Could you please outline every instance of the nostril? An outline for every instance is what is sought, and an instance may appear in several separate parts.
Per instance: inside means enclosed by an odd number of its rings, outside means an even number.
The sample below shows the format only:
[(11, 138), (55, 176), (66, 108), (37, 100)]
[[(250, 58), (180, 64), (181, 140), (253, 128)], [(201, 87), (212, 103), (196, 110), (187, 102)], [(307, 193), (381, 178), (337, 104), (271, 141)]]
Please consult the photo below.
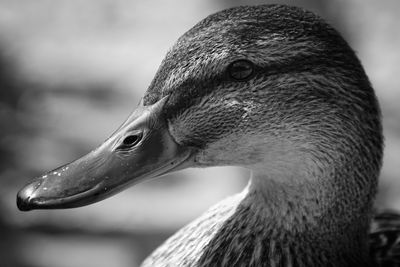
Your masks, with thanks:
[(141, 140), (142, 136), (142, 134), (140, 133), (136, 134), (133, 134), (128, 136), (123, 139), (122, 144), (123, 146), (127, 147), (131, 147), (135, 145)]
[(123, 140), (123, 144), (127, 145), (131, 145), (137, 142), (138, 138), (139, 140), (138, 136), (134, 135), (132, 135), (127, 137)]

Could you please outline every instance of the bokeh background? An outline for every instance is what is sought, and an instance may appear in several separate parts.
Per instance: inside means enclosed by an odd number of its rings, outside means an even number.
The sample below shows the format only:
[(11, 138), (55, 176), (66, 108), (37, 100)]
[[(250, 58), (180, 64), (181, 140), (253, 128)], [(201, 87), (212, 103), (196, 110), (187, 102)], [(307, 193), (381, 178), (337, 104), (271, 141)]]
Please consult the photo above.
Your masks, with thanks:
[(237, 168), (218, 168), (206, 170), (189, 170), (139, 185), (103, 202), (76, 210), (19, 212), (15, 205), (15, 196), (18, 189), (31, 178), (81, 156), (103, 141), (132, 111), (149, 84), (167, 50), (181, 34), (207, 15), (222, 9), (243, 4), (284, 3), (305, 7), (324, 17), (341, 32), (357, 52), (377, 92), (383, 112), (386, 149), (377, 204), (378, 208), (400, 210), (400, 178), (398, 170), (400, 163), (400, 72), (400, 1), (348, 0), (251, 1), (229, 0), (164, 1), (92, 0), (0, 0), (0, 266), (9, 267), (102, 267), (108, 266), (119, 267), (136, 266), (157, 246), (171, 234), (219, 200), (241, 189), (247, 181), (248, 172)]

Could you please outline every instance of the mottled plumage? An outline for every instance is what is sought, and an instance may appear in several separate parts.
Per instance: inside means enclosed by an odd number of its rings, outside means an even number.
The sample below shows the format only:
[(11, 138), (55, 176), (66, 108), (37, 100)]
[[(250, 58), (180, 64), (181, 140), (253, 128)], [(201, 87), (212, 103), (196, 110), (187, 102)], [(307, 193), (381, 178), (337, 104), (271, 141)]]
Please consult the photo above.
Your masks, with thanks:
[[(200, 221), (207, 219), (204, 224), (189, 225), (190, 233), (201, 240), (210, 227), (208, 220), (215, 219), (219, 225), (212, 233), (212, 237), (192, 261), (172, 262), (171, 265), (196, 266), (373, 266), (373, 261), (368, 255), (368, 229), (382, 156), (382, 138), (379, 108), (372, 88), (360, 63), (352, 50), (336, 31), (314, 14), (298, 8), (275, 5), (233, 8), (211, 15), (183, 35), (168, 53), (144, 98), (144, 105), (150, 105), (165, 96), (170, 96), (166, 108), (171, 130), (178, 143), (197, 147), (201, 150), (196, 159), (199, 165), (237, 165), (265, 171), (268, 180), (254, 178), (248, 192), (241, 202), (231, 203), (235, 211), (228, 220), (215, 214), (211, 216), (207, 213)], [(192, 257), (189, 249), (185, 251), (187, 230), (182, 230), (153, 254), (144, 266), (168, 265), (169, 257), (177, 254), (187, 259)], [(254, 78), (244, 82), (233, 81), (226, 73), (226, 65), (238, 59), (248, 59), (256, 65)], [(287, 169), (290, 175), (300, 176), (280, 180)], [(291, 170), (293, 161), (304, 166)]]
[(17, 203), (21, 210), (40, 208), (67, 208), (85, 205), (101, 200), (131, 184), (184, 168), (232, 165), (250, 169), (252, 174), (249, 184), (243, 192), (219, 203), (173, 236), (144, 261), (143, 266), (295, 266), (314, 267), (397, 266), (399, 259), (399, 215), (378, 215), (370, 231), (373, 206), (382, 160), (383, 142), (380, 109), (373, 89), (356, 55), (339, 33), (319, 17), (300, 8), (278, 5), (264, 5), (248, 7), (237, 7), (213, 14), (197, 24), (180, 38), (167, 54), (138, 108), (117, 131), (98, 148), (82, 158), (34, 180), (18, 193)]

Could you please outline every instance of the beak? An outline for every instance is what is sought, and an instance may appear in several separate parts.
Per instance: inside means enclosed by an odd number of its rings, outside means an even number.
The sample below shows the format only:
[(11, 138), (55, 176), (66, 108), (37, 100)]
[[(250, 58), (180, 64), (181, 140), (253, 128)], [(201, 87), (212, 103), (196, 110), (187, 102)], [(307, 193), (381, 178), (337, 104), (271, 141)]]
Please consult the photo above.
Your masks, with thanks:
[(117, 193), (130, 186), (139, 182), (192, 166), (192, 159), (193, 149), (182, 146), (175, 142), (169, 131), (167, 122), (162, 113), (162, 109), (168, 97), (165, 97), (152, 106), (144, 107), (141, 103), (139, 106), (111, 137), (95, 150), (71, 163), (58, 168), (35, 179), (25, 186), (17, 195), (17, 205), (20, 210), (25, 211), (36, 209), (60, 209), (78, 207), (95, 203)]

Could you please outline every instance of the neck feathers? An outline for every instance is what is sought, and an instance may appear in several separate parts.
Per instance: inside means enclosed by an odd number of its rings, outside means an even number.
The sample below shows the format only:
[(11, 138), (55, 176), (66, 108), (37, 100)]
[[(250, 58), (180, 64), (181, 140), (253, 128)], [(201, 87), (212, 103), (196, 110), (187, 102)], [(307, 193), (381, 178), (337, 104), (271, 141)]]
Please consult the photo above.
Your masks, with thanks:
[[(141, 267), (164, 266), (198, 266), (196, 263), (200, 261), (205, 249), (213, 242), (213, 239), (218, 238), (219, 232), (231, 218), (235, 217), (236, 209), (247, 195), (247, 191), (246, 190), (241, 193), (230, 197), (218, 203), (207, 211), (207, 212), (180, 230), (167, 240), (164, 244), (159, 247), (142, 263)], [(221, 253), (220, 256), (226, 252), (222, 250), (215, 253)], [(216, 266), (212, 264), (207, 266)]]
[[(204, 252), (199, 260), (199, 266), (369, 266), (369, 259), (367, 247), (367, 230), (361, 225), (368, 225), (368, 218), (359, 218), (355, 220), (351, 218), (338, 218), (328, 210), (320, 209), (323, 205), (315, 197), (310, 197), (314, 192), (302, 192), (296, 196), (293, 192), (283, 192), (279, 187), (275, 187), (275, 196), (267, 197), (257, 189), (253, 182), (245, 198), (240, 203), (232, 216), (227, 219), (205, 248)], [(277, 194), (282, 195), (276, 200)]]
[(270, 185), (267, 190), (254, 177), (252, 181), (242, 193), (224, 200), (213, 207), (202, 216), (182, 229), (169, 239), (144, 261), (143, 266), (291, 266), (370, 266), (367, 250), (367, 228), (370, 219), (362, 216), (351, 217), (343, 217), (340, 207), (329, 209), (327, 200), (320, 200), (323, 189), (318, 190), (310, 185), (296, 189), (277, 185)]

